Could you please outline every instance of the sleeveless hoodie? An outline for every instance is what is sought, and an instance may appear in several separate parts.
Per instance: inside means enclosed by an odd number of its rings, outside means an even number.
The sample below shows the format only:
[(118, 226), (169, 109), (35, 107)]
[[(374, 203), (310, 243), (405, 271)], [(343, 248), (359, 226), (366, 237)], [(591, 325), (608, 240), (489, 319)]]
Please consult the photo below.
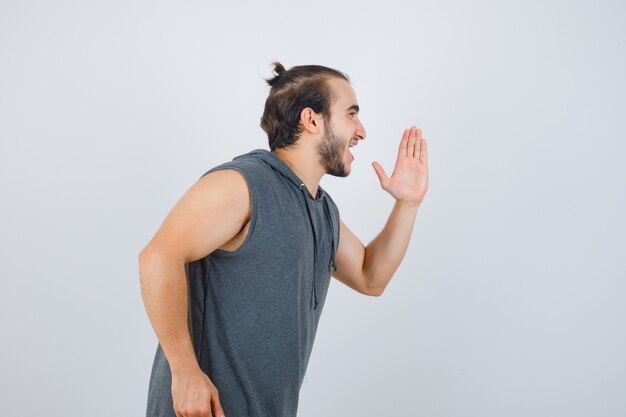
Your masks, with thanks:
[[(200, 366), (217, 388), (226, 417), (296, 417), (299, 393), (309, 360), (332, 273), (336, 268), (335, 257), (339, 241), (339, 211), (330, 196), (320, 186), (314, 198), (292, 169), (274, 153), (263, 149), (256, 149), (215, 167), (204, 174), (223, 169), (235, 169), (245, 176), (251, 195), (252, 210), (249, 229), (243, 243), (234, 251), (216, 250), (205, 257), (185, 264), (189, 301), (189, 326), (195, 352)], [(149, 387), (147, 417), (165, 416), (175, 417), (172, 404), (170, 368), (159, 344), (154, 360)]]

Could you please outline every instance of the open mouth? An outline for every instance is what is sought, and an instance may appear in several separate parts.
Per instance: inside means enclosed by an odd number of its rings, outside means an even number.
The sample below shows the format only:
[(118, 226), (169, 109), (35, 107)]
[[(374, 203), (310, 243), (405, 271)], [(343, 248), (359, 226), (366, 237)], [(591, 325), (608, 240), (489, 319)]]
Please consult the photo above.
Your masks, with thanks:
[(350, 149), (354, 148), (357, 144), (359, 142), (353, 141), (351, 141), (349, 145), (349, 149), (348, 152), (350, 156), (354, 159), (354, 155), (351, 153)]

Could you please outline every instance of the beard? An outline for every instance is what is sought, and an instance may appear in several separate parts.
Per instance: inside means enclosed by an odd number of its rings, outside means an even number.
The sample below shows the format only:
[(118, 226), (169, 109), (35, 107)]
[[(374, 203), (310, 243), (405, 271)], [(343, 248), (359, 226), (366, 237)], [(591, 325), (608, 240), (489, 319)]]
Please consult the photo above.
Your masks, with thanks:
[(349, 175), (349, 171), (347, 171), (344, 161), (345, 147), (346, 149), (347, 144), (337, 137), (327, 123), (324, 126), (324, 135), (317, 148), (321, 164), (325, 169), (327, 174), (338, 177), (345, 177)]

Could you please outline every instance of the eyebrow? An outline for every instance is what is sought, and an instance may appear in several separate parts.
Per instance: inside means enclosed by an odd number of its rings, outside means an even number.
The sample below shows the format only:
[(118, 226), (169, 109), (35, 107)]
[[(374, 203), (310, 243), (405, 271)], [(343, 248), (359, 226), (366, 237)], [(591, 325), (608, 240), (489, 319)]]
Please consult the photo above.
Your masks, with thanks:
[(357, 111), (355, 112), (359, 112), (360, 109), (358, 105), (354, 104), (353, 105), (346, 109), (346, 111), (355, 110)]

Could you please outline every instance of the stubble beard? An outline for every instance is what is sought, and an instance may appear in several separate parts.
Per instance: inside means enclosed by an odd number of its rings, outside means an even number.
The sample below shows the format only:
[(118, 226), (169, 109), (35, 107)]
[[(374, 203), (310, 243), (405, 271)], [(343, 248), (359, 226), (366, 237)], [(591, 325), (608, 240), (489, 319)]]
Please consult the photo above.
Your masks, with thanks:
[(321, 165), (325, 168), (327, 174), (338, 177), (346, 177), (350, 174), (346, 169), (344, 161), (345, 145), (330, 129), (327, 123), (324, 126), (324, 135), (322, 140), (318, 146), (318, 153)]

